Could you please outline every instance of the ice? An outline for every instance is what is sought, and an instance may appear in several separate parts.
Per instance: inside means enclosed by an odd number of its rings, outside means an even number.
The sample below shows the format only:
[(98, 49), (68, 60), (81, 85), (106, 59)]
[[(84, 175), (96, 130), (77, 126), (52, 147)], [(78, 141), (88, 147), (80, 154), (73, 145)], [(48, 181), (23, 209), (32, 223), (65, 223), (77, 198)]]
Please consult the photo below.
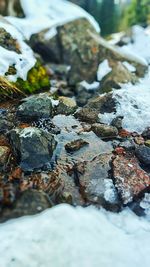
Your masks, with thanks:
[(26, 39), (29, 39), (31, 35), (45, 29), (52, 28), (56, 28), (56, 26), (64, 24), (77, 18), (81, 18), (82, 17), (87, 18), (94, 27), (98, 33), (100, 29), (98, 24), (93, 17), (81, 8), (78, 6), (65, 0), (44, 0), (44, 2), (40, 0), (21, 0), (21, 4), (23, 8), (26, 18), (18, 19), (20, 18), (11, 17), (7, 17), (7, 19), (19, 29), (24, 35)]
[(150, 253), (150, 248), (149, 244), (150, 236), (150, 224), (146, 219), (138, 217), (127, 209), (119, 214), (115, 214), (102, 210), (98, 210), (92, 207), (86, 208), (74, 208), (68, 205), (63, 204), (48, 210), (38, 215), (31, 217), (25, 217), (10, 221), (0, 226), (0, 233), (1, 239), (0, 248), (1, 262), (1, 266), (6, 267), (47, 267), (51, 266), (58, 267), (108, 267), (114, 266), (119, 267), (149, 267)]

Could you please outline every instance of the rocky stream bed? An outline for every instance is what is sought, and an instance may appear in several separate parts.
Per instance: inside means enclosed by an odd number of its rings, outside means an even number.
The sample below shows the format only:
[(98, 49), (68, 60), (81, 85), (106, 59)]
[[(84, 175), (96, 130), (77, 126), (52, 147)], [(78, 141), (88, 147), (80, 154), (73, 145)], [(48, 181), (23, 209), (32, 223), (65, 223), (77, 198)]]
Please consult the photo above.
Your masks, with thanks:
[[(59, 237), (64, 231), (65, 250), (68, 249), (70, 242), (67, 238), (67, 230), (74, 239), (76, 234), (72, 224), (76, 223), (78, 236), (86, 221), (82, 236), (83, 242), (95, 242), (96, 235), (91, 228), (93, 224), (97, 230), (102, 227), (98, 234), (104, 241), (110, 239), (115, 240), (115, 232), (119, 239), (121, 246), (127, 245), (126, 232), (130, 232), (133, 249), (137, 246), (135, 233), (136, 229), (143, 229), (143, 239), (146, 243), (146, 231), (149, 235), (150, 195), (150, 109), (149, 105), (150, 93), (150, 74), (149, 67), (150, 51), (148, 46), (150, 39), (149, 30), (138, 26), (133, 27), (130, 34), (118, 35), (113, 35), (109, 41), (104, 40), (99, 34), (100, 30), (95, 20), (79, 7), (62, 0), (57, 0), (59, 5), (46, 1), (45, 8), (40, 12), (41, 24), (37, 21), (41, 6), (36, 5), (35, 1), (25, 1), (21, 0), (7, 8), (3, 5), (3, 13), (4, 17), (0, 17), (0, 172), (0, 222), (6, 222), (5, 244), (0, 247), (0, 251), (5, 253), (8, 245), (7, 241), (11, 235), (11, 223), (7, 220), (27, 215), (34, 215), (48, 209), (45, 213), (30, 219), (18, 219), (13, 222), (12, 229), (19, 229), (13, 237), (14, 242), (20, 243), (19, 237), (27, 222), (29, 235), (34, 232), (34, 224), (39, 223), (39, 229), (43, 232), (43, 236), (33, 235), (45, 248), (44, 256), (48, 253), (43, 240), (49, 244), (55, 234), (59, 243)], [(19, 266), (73, 266), (77, 266), (73, 259), (74, 255), (70, 255), (70, 263), (54, 259), (54, 249), (58, 242), (53, 242), (53, 253), (47, 257), (40, 255), (39, 260), (33, 260), (27, 252), (30, 264), (25, 260), (23, 255), (19, 258), (13, 250), (9, 250), (9, 256), (3, 262), (3, 267)], [(108, 242), (107, 252), (98, 249), (98, 242), (95, 243), (96, 252), (87, 244), (84, 249), (91, 250), (91, 254), (88, 265), (85, 257), (81, 252), (81, 259), (78, 266), (99, 266), (100, 262), (107, 267), (112, 266), (108, 259), (113, 245), (113, 240), (112, 244)], [(129, 258), (131, 265), (124, 257), (128, 252), (127, 247), (124, 251), (120, 250), (120, 257), (116, 266), (141, 266), (141, 259)], [(75, 244), (76, 257), (80, 250)], [(60, 4), (63, 8), (63, 13), (60, 17)], [(98, 253), (104, 253), (103, 258), (99, 258)], [(25, 240), (34, 247), (33, 241)], [(146, 257), (144, 266), (148, 266), (148, 261)], [(145, 255), (150, 252), (139, 250)], [(35, 17), (33, 14), (35, 7), (37, 12)], [(131, 220), (135, 224), (133, 228), (130, 224)], [(48, 239), (46, 231), (50, 233), (50, 239)], [(65, 252), (62, 248), (59, 257)], [(137, 234), (137, 243), (141, 237)], [(120, 226), (123, 230), (123, 234), (119, 231)], [(3, 227), (0, 231), (3, 238)], [(51, 10), (52, 14), (48, 14), (47, 10)], [(50, 225), (46, 223), (50, 217)], [(59, 223), (66, 226), (59, 227)]]

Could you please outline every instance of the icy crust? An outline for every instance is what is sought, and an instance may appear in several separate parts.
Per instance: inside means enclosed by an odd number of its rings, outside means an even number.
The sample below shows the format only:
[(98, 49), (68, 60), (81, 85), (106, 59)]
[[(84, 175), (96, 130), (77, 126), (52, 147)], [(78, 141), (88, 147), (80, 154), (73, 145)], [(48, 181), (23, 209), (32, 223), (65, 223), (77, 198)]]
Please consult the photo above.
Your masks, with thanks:
[(145, 78), (141, 79), (140, 82), (135, 85), (130, 84), (126, 84), (122, 85), (122, 89), (113, 91), (113, 96), (117, 101), (117, 111), (114, 115), (114, 113), (105, 113), (104, 115), (100, 114), (101, 121), (105, 122), (106, 123), (110, 123), (113, 118), (117, 116), (124, 116), (123, 123), (123, 127), (128, 130), (132, 132), (136, 131), (136, 132), (140, 133), (147, 127), (149, 127), (150, 123), (150, 70), (149, 72)]
[(4, 28), (7, 32), (11, 34), (12, 37), (18, 41), (19, 47), (21, 53), (19, 54), (14, 51), (10, 51), (0, 46), (0, 76), (4, 76), (5, 74), (8, 70), (10, 66), (14, 66), (17, 72), (15, 75), (9, 75), (8, 74), (7, 79), (13, 82), (16, 82), (17, 78), (21, 78), (24, 80), (26, 80), (28, 72), (31, 68), (35, 65), (36, 61), (33, 54), (32, 50), (30, 48), (23, 40), (22, 34), (17, 31), (14, 26), (4, 21), (0, 21), (0, 27)]
[[(101, 31), (100, 30), (98, 23), (96, 22), (94, 18), (81, 8), (78, 6), (65, 0), (43, 0), (45, 1), (37, 0), (20, 0), (25, 14), (26, 18), (21, 19), (13, 17), (7, 17), (7, 19), (19, 29), (24, 35), (26, 39), (29, 39), (31, 35), (41, 31), (42, 30), (50, 28), (54, 28), (54, 29), (59, 25), (61, 25), (73, 20), (79, 18), (83, 17), (88, 19), (92, 25), (93, 25), (97, 32)], [(54, 30), (48, 34), (48, 36), (49, 36), (53, 35), (54, 31)]]
[(0, 244), (1, 266), (6, 267), (25, 267), (29, 266), (36, 267), (47, 267), (51, 266), (58, 267), (109, 267), (113, 266), (118, 267), (149, 267), (150, 253), (150, 248), (149, 244), (150, 236), (150, 224), (146, 219), (138, 217), (128, 210), (124, 210), (121, 214), (116, 214), (92, 208), (76, 208), (63, 204), (48, 210), (41, 214), (31, 217), (26, 217), (14, 220), (4, 224), (0, 225), (0, 234), (2, 242)]

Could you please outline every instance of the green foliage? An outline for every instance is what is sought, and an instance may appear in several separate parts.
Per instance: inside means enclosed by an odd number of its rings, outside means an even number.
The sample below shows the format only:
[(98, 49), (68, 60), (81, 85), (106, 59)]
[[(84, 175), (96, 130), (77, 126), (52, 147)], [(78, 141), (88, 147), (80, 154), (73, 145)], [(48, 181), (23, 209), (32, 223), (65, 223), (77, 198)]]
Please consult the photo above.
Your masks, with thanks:
[(150, 0), (132, 0), (131, 3), (126, 9), (124, 13), (123, 20), (121, 24), (121, 26), (123, 29), (131, 26), (137, 24), (141, 24), (139, 25), (145, 26), (149, 23), (150, 17)]
[(43, 89), (48, 89), (50, 86), (50, 81), (48, 76), (46, 72), (46, 70), (38, 61), (35, 66), (29, 71), (27, 76), (27, 80), (25, 81), (20, 78), (18, 78), (16, 84), (15, 82), (15, 86), (21, 90), (26, 93), (34, 93), (36, 91)]

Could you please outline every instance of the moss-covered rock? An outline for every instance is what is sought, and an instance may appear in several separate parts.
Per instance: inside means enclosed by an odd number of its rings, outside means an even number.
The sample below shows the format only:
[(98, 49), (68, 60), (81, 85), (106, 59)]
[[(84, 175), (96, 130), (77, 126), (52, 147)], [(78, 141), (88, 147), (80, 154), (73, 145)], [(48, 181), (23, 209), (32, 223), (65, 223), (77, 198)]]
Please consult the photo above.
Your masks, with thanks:
[(33, 68), (29, 71), (27, 76), (27, 80), (26, 81), (22, 80), (24, 79), (18, 78), (15, 84), (15, 86), (21, 90), (26, 93), (33, 93), (42, 89), (46, 89), (50, 88), (50, 81), (45, 68), (38, 62), (37, 62)]

